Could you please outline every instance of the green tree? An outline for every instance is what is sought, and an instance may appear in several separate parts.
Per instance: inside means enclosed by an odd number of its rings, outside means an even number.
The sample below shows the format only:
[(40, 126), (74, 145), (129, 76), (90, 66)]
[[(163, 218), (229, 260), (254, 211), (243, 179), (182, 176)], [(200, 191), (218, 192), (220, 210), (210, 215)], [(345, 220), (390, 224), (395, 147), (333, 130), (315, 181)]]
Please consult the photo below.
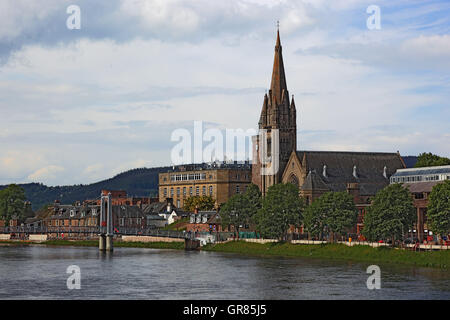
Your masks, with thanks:
[(326, 235), (330, 235), (333, 242), (335, 238), (335, 234), (343, 236), (347, 234), (350, 228), (354, 227), (357, 222), (357, 210), (354, 204), (353, 197), (349, 194), (345, 192), (328, 192), (314, 200), (310, 206), (306, 208), (304, 216), (304, 225), (310, 234), (322, 238)]
[(300, 226), (305, 205), (303, 199), (299, 197), (299, 191), (297, 186), (288, 183), (286, 184), (276, 184), (270, 187), (269, 188), (267, 194), (264, 198), (262, 204), (262, 208), (259, 210), (257, 218), (258, 224), (258, 228), (262, 236), (266, 238), (272, 238), (281, 239), (286, 236), (289, 225)]
[(247, 222), (247, 212), (246, 208), (248, 204), (247, 200), (243, 194), (236, 194), (229, 198), (227, 202), (220, 208), (220, 212), (221, 222), (223, 227), (230, 226), (230, 225), (234, 226), (234, 230), (239, 231), (239, 226)]
[(5, 224), (8, 225), (11, 218), (15, 217), (20, 220), (24, 217), (25, 207), (24, 203), (26, 199), (24, 189), (19, 186), (12, 184), (0, 191), (0, 215), (1, 219), (5, 220)]
[(450, 165), (450, 159), (445, 157), (441, 157), (437, 155), (431, 153), (427, 153), (426, 152), (419, 154), (415, 167), (420, 167), (437, 166)]
[(431, 230), (436, 234), (442, 236), (450, 234), (450, 180), (447, 180), (443, 183), (441, 183), (434, 186), (430, 195), (429, 200), (427, 215), (428, 220), (427, 222)]
[(256, 220), (256, 215), (258, 211), (261, 207), (261, 193), (259, 189), (256, 185), (252, 184), (247, 187), (245, 194), (237, 194), (231, 197), (226, 203), (221, 206), (220, 210), (220, 214), (223, 226), (234, 225), (235, 230), (239, 231), (239, 226), (249, 224), (255, 224)]
[(204, 195), (205, 196), (192, 196), (186, 199), (184, 203), (184, 210), (193, 212), (196, 208), (203, 211), (215, 209), (215, 201), (213, 197)]
[(378, 240), (391, 238), (394, 245), (396, 239), (400, 239), (413, 225), (417, 218), (415, 209), (413, 205), (413, 200), (409, 191), (400, 184), (391, 184), (379, 191), (376, 195), (364, 218), (364, 227), (362, 232), (364, 236), (370, 240)]
[(262, 205), (262, 196), (258, 186), (254, 184), (250, 184), (247, 188), (244, 194), (245, 200), (247, 201), (247, 205), (245, 209), (246, 211), (245, 215), (246, 217), (246, 224), (255, 224), (257, 223), (256, 219), (258, 211), (261, 209)]

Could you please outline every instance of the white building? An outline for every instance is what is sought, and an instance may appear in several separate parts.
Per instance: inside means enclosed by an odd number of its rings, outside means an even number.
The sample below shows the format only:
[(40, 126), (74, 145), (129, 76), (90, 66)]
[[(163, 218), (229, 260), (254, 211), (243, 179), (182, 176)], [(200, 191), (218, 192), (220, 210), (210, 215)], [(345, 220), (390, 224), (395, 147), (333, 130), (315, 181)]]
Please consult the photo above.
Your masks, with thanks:
[(430, 182), (439, 181), (450, 180), (450, 164), (445, 166), (440, 166), (428, 167), (416, 168), (398, 169), (395, 174), (390, 177), (390, 183), (407, 183)]

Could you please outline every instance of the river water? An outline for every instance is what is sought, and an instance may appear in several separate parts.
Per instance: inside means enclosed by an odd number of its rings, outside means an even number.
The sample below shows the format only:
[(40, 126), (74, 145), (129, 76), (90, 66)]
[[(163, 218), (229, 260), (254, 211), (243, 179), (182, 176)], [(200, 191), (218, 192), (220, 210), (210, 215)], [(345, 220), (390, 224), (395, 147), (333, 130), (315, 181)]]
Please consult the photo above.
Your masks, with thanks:
[[(130, 248), (115, 248), (114, 253), (100, 253), (97, 248), (88, 247), (0, 246), (0, 299), (195, 299), (446, 299), (450, 299), (450, 272), (440, 269), (405, 267), (389, 265), (381, 265), (381, 290), (367, 290), (366, 280), (370, 275), (365, 272), (370, 263), (337, 262), (313, 259), (246, 256), (226, 253)], [(66, 281), (70, 275), (66, 272), (69, 265), (79, 265), (81, 278), (81, 289), (68, 290)]]

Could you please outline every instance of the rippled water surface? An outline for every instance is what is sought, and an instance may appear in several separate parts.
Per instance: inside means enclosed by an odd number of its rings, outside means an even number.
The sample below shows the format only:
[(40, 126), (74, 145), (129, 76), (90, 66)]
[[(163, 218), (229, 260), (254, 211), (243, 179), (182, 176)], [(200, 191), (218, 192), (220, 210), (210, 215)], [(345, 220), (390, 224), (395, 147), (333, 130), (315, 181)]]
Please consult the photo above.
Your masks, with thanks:
[[(23, 247), (3, 246), (0, 250), (0, 299), (450, 299), (450, 272), (438, 269), (405, 267), (389, 265), (381, 265), (381, 290), (368, 290), (366, 284), (369, 275), (365, 272), (370, 263), (354, 263), (295, 258), (253, 257), (222, 253), (129, 248), (116, 248), (112, 254), (100, 253), (97, 248), (28, 246)], [(66, 280), (70, 275), (65, 271), (69, 265), (78, 265), (81, 270), (81, 290), (67, 290)]]

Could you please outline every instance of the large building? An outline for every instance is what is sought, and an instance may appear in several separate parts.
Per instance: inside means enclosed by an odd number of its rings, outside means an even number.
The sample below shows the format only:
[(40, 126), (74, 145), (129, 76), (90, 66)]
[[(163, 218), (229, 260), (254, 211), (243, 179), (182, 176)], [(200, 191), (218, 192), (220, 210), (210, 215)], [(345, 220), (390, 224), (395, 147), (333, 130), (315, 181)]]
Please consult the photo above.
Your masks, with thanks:
[(168, 198), (172, 198), (174, 205), (178, 208), (182, 208), (186, 199), (192, 196), (211, 196), (216, 201), (216, 207), (224, 203), (233, 195), (245, 192), (246, 188), (251, 182), (251, 165), (248, 163), (238, 164), (240, 163), (218, 163), (214, 162), (210, 164), (203, 164), (183, 165), (177, 166), (167, 172), (159, 174), (159, 199), (161, 203)]
[[(290, 100), (286, 79), (279, 31), (278, 30), (276, 43), (271, 83), (269, 91), (264, 96), (262, 109), (258, 125), (260, 132), (263, 130), (267, 133), (266, 145), (260, 140), (260, 136), (253, 137), (253, 155), (255, 160), (253, 164), (252, 182), (259, 186), (264, 196), (269, 186), (282, 182), (282, 175), (287, 162), (292, 152), (296, 150), (296, 109), (293, 96)], [(271, 151), (274, 144), (279, 145), (279, 155), (278, 168), (273, 170), (273, 174), (261, 175), (259, 172), (265, 168), (269, 170), (272, 166), (273, 162), (263, 164), (259, 156), (259, 152), (262, 148), (267, 151), (267, 157), (272, 157)]]
[[(289, 96), (285, 74), (280, 35), (278, 30), (275, 51), (275, 57), (269, 93), (265, 95), (259, 122), (260, 135), (253, 138), (254, 163), (252, 169), (252, 182), (258, 185), (264, 196), (270, 186), (279, 183), (293, 183), (299, 187), (300, 193), (310, 203), (316, 198), (328, 191), (344, 191), (352, 194), (360, 214), (358, 226), (356, 231), (360, 231), (365, 210), (370, 203), (370, 199), (381, 189), (389, 184), (389, 178), (399, 169), (406, 167), (399, 153), (323, 151), (297, 151), (296, 126), (296, 110), (294, 99), (289, 100)], [(279, 171), (272, 174), (264, 174), (263, 169), (273, 165), (275, 159), (279, 162)], [(275, 143), (279, 143), (279, 154), (270, 154), (271, 146)], [(259, 151), (263, 147), (267, 152), (265, 163), (260, 158)], [(261, 141), (261, 131), (267, 131), (267, 142)]]
[(414, 205), (417, 211), (417, 221), (415, 227), (415, 229), (411, 230), (411, 235), (416, 238), (421, 242), (426, 239), (430, 232), (427, 225), (427, 209), (429, 200), (429, 196), (434, 186), (447, 180), (450, 180), (450, 165), (445, 166), (441, 166), (417, 168), (400, 169), (390, 177), (390, 183), (402, 183), (411, 193), (413, 197)]

